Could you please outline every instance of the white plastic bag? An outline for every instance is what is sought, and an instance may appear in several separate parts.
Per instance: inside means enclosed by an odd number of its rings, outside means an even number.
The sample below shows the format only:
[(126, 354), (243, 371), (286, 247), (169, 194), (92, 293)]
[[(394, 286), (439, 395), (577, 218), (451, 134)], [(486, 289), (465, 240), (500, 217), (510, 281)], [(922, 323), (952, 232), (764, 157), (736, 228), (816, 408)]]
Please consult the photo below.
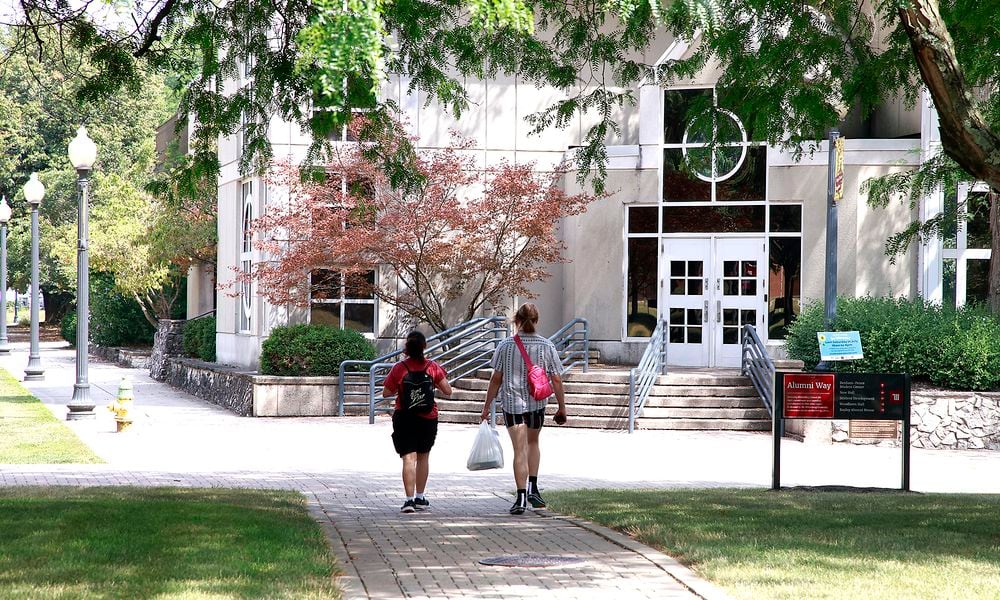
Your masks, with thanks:
[(498, 468), (503, 468), (503, 453), (499, 438), (499, 434), (497, 430), (491, 427), (487, 421), (482, 421), (467, 461), (467, 470), (474, 471)]

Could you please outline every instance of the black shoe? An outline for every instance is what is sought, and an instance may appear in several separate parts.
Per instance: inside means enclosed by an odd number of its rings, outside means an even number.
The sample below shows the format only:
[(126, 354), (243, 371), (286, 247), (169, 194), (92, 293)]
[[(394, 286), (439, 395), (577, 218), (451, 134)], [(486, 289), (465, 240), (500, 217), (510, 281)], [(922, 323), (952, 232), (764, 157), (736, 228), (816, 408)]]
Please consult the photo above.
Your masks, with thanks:
[(526, 505), (516, 500), (512, 506), (509, 511), (511, 515), (520, 515), (524, 513), (526, 509)]
[(405, 513), (414, 513), (416, 510), (416, 508), (414, 500), (406, 500), (402, 507), (401, 506), (400, 512)]
[(542, 508), (546, 508), (546, 503), (539, 493), (533, 493), (527, 495), (527, 499), (528, 503), (530, 503), (532, 507), (538, 509)]
[(425, 498), (415, 498), (413, 502), (417, 510), (422, 510), (429, 509), (430, 505), (429, 501)]

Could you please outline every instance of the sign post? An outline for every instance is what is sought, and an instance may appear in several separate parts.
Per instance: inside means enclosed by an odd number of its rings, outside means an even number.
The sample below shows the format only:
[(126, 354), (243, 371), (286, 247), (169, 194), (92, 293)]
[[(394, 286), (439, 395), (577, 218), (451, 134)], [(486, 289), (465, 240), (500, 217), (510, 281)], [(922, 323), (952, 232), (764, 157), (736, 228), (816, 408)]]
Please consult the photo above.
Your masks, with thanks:
[(829, 132), (828, 182), (827, 205), (826, 252), (825, 285), (825, 319), (827, 327), (833, 327), (836, 313), (838, 260), (837, 253), (838, 227), (837, 204), (843, 197), (844, 174), (843, 169), (844, 162), (843, 153), (844, 143), (838, 130), (834, 129)]
[(777, 372), (775, 376), (774, 401), (772, 489), (780, 489), (780, 444), (784, 418), (816, 419), (854, 419), (902, 421), (902, 471), (901, 490), (910, 491), (910, 378), (908, 374), (879, 373), (795, 373)]

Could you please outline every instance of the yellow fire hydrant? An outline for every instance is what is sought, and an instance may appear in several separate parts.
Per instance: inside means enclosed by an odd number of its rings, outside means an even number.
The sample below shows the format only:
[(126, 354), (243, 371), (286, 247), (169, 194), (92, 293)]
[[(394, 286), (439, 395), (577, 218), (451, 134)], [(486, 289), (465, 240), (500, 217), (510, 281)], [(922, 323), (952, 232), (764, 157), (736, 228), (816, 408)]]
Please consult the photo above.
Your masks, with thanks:
[(123, 377), (120, 382), (118, 390), (117, 397), (108, 405), (108, 409), (115, 414), (115, 419), (117, 428), (117, 432), (122, 432), (127, 430), (133, 422), (130, 414), (132, 409), (133, 397), (133, 389), (132, 384), (127, 377)]

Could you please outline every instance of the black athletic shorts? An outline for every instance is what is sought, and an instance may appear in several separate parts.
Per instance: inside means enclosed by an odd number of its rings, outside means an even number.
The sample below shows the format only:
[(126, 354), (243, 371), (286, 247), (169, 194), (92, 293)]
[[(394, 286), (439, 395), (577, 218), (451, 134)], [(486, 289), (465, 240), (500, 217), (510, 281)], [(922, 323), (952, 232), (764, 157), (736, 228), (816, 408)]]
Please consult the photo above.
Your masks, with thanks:
[(395, 411), (392, 416), (393, 429), (392, 438), (395, 450), (401, 456), (412, 452), (423, 453), (429, 453), (435, 442), (438, 428), (438, 420), (425, 418), (403, 411)]
[(515, 414), (504, 412), (505, 425), (509, 427), (520, 424), (526, 424), (529, 429), (541, 429), (545, 418), (545, 408), (534, 411), (525, 413)]

